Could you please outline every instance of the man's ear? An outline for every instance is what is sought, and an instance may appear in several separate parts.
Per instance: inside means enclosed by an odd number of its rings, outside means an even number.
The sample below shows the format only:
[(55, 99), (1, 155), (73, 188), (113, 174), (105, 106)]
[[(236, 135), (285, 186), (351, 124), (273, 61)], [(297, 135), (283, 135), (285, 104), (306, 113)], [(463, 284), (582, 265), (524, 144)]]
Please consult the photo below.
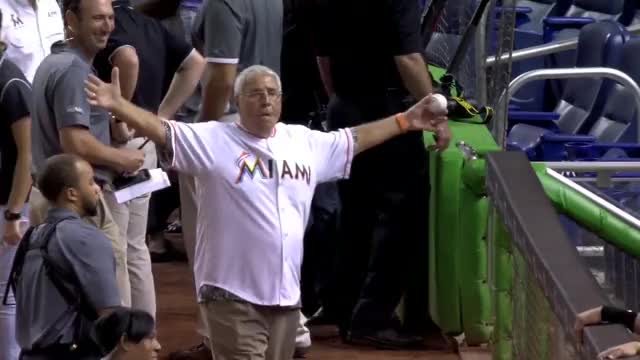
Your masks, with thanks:
[(130, 351), (132, 346), (132, 344), (127, 341), (125, 335), (122, 335), (120, 339), (120, 347), (126, 352)]
[(72, 37), (75, 34), (78, 27), (78, 20), (77, 16), (73, 11), (67, 10), (64, 14), (64, 22), (68, 31)]
[(64, 197), (65, 195), (67, 201), (74, 202), (78, 201), (80, 199), (80, 195), (78, 190), (72, 187), (69, 187), (64, 190)]

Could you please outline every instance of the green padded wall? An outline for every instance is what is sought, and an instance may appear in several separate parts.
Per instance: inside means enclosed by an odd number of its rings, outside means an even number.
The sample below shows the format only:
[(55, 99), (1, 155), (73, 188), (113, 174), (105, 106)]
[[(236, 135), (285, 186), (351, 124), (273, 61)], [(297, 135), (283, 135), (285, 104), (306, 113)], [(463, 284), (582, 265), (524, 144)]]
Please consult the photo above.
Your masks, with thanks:
[[(431, 182), (429, 255), (430, 313), (438, 325), (448, 334), (458, 334), (464, 332), (468, 343), (473, 345), (488, 342), (491, 334), (490, 318), (491, 302), (489, 288), (487, 282), (487, 254), (486, 231), (488, 203), (484, 193), (484, 160), (466, 161), (455, 145), (461, 140), (471, 146), (481, 155), (498, 148), (486, 126), (450, 121), (453, 137), (450, 148), (440, 153), (432, 152), (430, 158), (430, 176)], [(425, 132), (425, 142), (427, 146), (432, 143), (432, 135)]]

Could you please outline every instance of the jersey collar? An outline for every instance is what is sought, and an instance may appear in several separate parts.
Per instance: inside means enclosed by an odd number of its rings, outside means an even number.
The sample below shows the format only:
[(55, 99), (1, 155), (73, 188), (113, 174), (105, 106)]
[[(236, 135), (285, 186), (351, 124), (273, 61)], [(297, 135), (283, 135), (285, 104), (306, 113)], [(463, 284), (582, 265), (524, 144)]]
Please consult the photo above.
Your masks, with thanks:
[[(239, 121), (233, 123), (236, 127), (245, 133), (255, 138), (260, 139), (267, 139), (265, 138), (260, 138), (250, 133), (246, 128), (241, 125)], [(276, 123), (276, 124), (272, 130), (272, 132), (270, 138), (274, 138), (276, 135), (277, 131), (277, 127), (279, 123)]]

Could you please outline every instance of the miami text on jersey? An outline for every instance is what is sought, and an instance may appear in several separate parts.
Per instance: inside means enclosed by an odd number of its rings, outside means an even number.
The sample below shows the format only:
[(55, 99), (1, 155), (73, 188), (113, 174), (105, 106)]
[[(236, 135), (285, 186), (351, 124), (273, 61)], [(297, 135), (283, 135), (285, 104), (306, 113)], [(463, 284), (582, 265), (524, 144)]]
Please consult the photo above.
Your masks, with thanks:
[(276, 164), (280, 164), (282, 165), (277, 167), (280, 168), (280, 178), (284, 179), (288, 178), (292, 180), (296, 180), (305, 181), (309, 186), (311, 175), (311, 167), (307, 165), (297, 163), (289, 162), (285, 160), (278, 162), (272, 159), (264, 160), (253, 156), (244, 150), (236, 162), (239, 168), (239, 172), (236, 180), (236, 184), (241, 183), (246, 175), (253, 179), (258, 172), (263, 179), (273, 179), (276, 174)]

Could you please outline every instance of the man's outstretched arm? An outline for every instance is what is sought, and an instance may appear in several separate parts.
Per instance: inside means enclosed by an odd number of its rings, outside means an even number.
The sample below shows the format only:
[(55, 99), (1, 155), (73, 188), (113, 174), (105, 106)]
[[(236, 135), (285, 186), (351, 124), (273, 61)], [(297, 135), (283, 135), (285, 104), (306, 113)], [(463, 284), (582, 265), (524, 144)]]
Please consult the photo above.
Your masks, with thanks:
[(432, 101), (434, 101), (431, 95), (428, 95), (421, 100), (405, 112), (376, 121), (351, 128), (351, 132), (354, 138), (355, 150), (354, 155), (381, 144), (397, 136), (410, 131), (437, 131), (439, 127), (447, 122), (446, 110), (442, 113), (435, 113), (429, 110)]

